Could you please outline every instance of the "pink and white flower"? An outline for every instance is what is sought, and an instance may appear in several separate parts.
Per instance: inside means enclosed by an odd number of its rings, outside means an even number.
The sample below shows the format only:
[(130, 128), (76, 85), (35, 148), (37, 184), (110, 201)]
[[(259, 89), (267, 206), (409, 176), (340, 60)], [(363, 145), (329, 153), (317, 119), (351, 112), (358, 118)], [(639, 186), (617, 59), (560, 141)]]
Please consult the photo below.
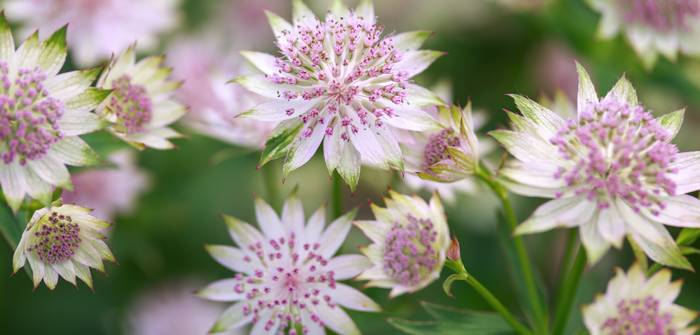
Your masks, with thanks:
[(305, 224), (302, 202), (293, 194), (285, 204), (280, 218), (264, 200), (256, 199), (255, 208), (260, 231), (249, 224), (228, 216), (223, 217), (238, 247), (218, 246), (207, 246), (208, 251), (218, 262), (237, 273), (233, 278), (216, 281), (197, 293), (208, 300), (234, 302), (221, 316), (210, 332), (214, 333), (238, 328), (253, 323), (251, 334), (298, 334), (299, 328), (303, 334), (325, 334), (324, 326), (339, 334), (359, 334), (358, 328), (342, 308), (364, 311), (379, 311), (379, 306), (361, 292), (339, 281), (355, 277), (370, 265), (367, 258), (360, 255), (345, 255), (333, 257), (344, 241), (351, 228), (355, 212), (351, 212), (337, 219), (324, 229), (326, 212), (323, 207), (317, 210)]
[(700, 1), (696, 0), (589, 0), (590, 6), (602, 14), (599, 33), (604, 38), (609, 39), (615, 37), (619, 32), (623, 32), (647, 67), (653, 66), (660, 54), (672, 60), (676, 59), (679, 52), (691, 55), (700, 55)]
[(74, 62), (81, 65), (92, 65), (109, 58), (113, 54), (121, 52), (136, 40), (144, 51), (157, 45), (157, 35), (174, 27), (179, 20), (177, 9), (179, 0), (9, 0), (3, 3), (9, 17), (22, 21), (27, 32), (37, 29), (48, 31), (53, 31), (69, 23), (69, 42)]
[(78, 136), (104, 128), (105, 124), (93, 111), (111, 92), (90, 87), (102, 69), (96, 68), (59, 74), (67, 56), (66, 37), (66, 27), (59, 29), (44, 41), (40, 41), (37, 33), (32, 34), (15, 51), (15, 43), (9, 25), (4, 16), (0, 15), (0, 183), (5, 200), (14, 211), (19, 208), (26, 195), (39, 200), (47, 206), (51, 201), (54, 188), (71, 189), (70, 175), (66, 165), (75, 166), (93, 165), (99, 162), (99, 156)]
[(499, 130), (491, 133), (515, 158), (500, 171), (503, 182), (516, 194), (554, 198), (538, 208), (530, 218), (519, 226), (516, 232), (520, 234), (541, 232), (557, 227), (578, 227), (591, 264), (601, 258), (611, 246), (621, 248), (626, 236), (632, 240), (652, 259), (664, 265), (689, 269), (690, 265), (664, 225), (700, 228), (700, 199), (685, 194), (700, 189), (700, 152), (679, 153), (671, 141), (679, 130), (683, 119), (683, 109), (657, 118), (641, 105), (631, 84), (623, 77), (604, 98), (599, 99), (587, 72), (578, 64), (579, 85), (576, 117), (566, 119), (531, 100), (520, 96), (513, 97), (522, 114), (508, 113), (514, 130)]
[(106, 220), (111, 220), (118, 214), (127, 214), (134, 209), (138, 196), (148, 188), (150, 180), (147, 173), (138, 168), (135, 162), (135, 158), (132, 152), (127, 150), (121, 150), (110, 155), (109, 160), (116, 168), (92, 169), (80, 172), (72, 176), (73, 191), (64, 191), (61, 196), (65, 203), (74, 204), (94, 209), (93, 215)]
[(324, 157), (329, 171), (337, 170), (343, 179), (353, 188), (358, 184), (361, 163), (385, 169), (403, 169), (402, 154), (393, 129), (423, 131), (437, 127), (435, 122), (420, 106), (443, 104), (434, 93), (411, 82), (411, 78), (426, 69), (442, 52), (418, 50), (431, 33), (425, 32), (412, 32), (382, 37), (383, 27), (376, 23), (372, 1), (363, 0), (355, 11), (350, 11), (340, 1), (336, 1), (324, 20), (318, 19), (301, 0), (294, 0), (293, 5), (293, 24), (269, 12), (268, 16), (281, 53), (280, 57), (254, 52), (243, 52), (244, 56), (264, 74), (240, 77), (235, 82), (268, 99), (241, 116), (281, 123), (268, 141), (261, 160), (262, 164), (277, 158), (285, 157), (284, 170), (285, 175), (308, 162), (323, 142)]
[(136, 61), (135, 48), (133, 44), (118, 56), (113, 58), (109, 65), (99, 78), (96, 86), (113, 91), (110, 95), (99, 107), (97, 111), (101, 116), (110, 122), (108, 129), (112, 134), (139, 149), (147, 147), (162, 150), (175, 148), (170, 139), (181, 137), (181, 135), (169, 126), (186, 114), (188, 108), (174, 100), (173, 93), (181, 86), (181, 82), (170, 80), (172, 69), (164, 66), (164, 56), (152, 56)]
[(252, 119), (238, 118), (236, 116), (262, 102), (261, 97), (237, 85), (228, 85), (222, 73), (246, 72), (240, 62), (233, 61), (221, 51), (211, 39), (203, 38), (201, 39), (188, 39), (177, 42), (172, 46), (168, 55), (168, 63), (172, 65), (174, 70), (173, 77), (185, 79), (182, 86), (176, 93), (176, 97), (191, 109), (183, 119), (183, 123), (194, 131), (232, 144), (257, 149), (263, 148), (267, 139), (276, 125), (274, 122), (265, 122)]
[(446, 258), (447, 251), (451, 244), (448, 228), (443, 207), (438, 195), (433, 195), (429, 203), (416, 196), (410, 197), (391, 191), (389, 198), (385, 198), (386, 208), (382, 208), (372, 203), (372, 208), (375, 218), (371, 221), (355, 221), (355, 223), (373, 243), (361, 250), (372, 262), (372, 267), (363, 272), (357, 279), (368, 280), (367, 286), (372, 287), (391, 288), (390, 296), (394, 297), (407, 293), (418, 291), (438, 279)]
[(671, 282), (671, 270), (665, 269), (648, 278), (637, 264), (626, 273), (618, 268), (616, 276), (609, 283), (605, 295), (599, 295), (593, 304), (584, 307), (583, 312), (584, 323), (591, 335), (644, 334), (664, 334), (693, 335), (697, 330), (698, 326), (690, 326), (691, 322), (697, 318), (698, 313), (673, 303), (681, 291), (682, 281)]

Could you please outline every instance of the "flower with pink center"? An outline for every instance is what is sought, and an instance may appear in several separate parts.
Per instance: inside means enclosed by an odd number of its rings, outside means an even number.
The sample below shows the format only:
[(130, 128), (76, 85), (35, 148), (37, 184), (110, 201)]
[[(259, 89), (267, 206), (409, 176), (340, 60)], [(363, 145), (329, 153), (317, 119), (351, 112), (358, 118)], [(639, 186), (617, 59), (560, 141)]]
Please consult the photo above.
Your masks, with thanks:
[(13, 36), (5, 17), (0, 15), (0, 89), (0, 183), (4, 197), (11, 208), (15, 211), (19, 208), (26, 195), (49, 205), (55, 187), (71, 189), (70, 175), (65, 165), (78, 166), (92, 165), (99, 162), (99, 158), (79, 136), (102, 128), (105, 124), (91, 111), (105, 99), (109, 91), (90, 87), (101, 69), (97, 68), (58, 74), (66, 59), (66, 28), (61, 28), (44, 41), (40, 41), (37, 33), (31, 35), (16, 50)]
[(602, 14), (599, 33), (604, 38), (609, 39), (623, 31), (635, 50), (640, 56), (647, 67), (652, 67), (658, 57), (659, 53), (672, 60), (676, 59), (679, 52), (690, 55), (700, 55), (700, 0), (589, 0), (590, 5)]
[(690, 335), (696, 333), (698, 326), (688, 326), (697, 317), (697, 313), (673, 303), (680, 293), (682, 281), (671, 282), (671, 271), (665, 269), (648, 278), (637, 264), (626, 273), (619, 268), (616, 275), (609, 283), (605, 295), (598, 296), (593, 304), (584, 307), (583, 312), (584, 323), (591, 335), (616, 335), (620, 334), (635, 335)]
[(443, 104), (434, 93), (412, 83), (411, 78), (424, 70), (443, 53), (418, 49), (431, 33), (415, 32), (383, 36), (383, 29), (375, 20), (373, 6), (369, 0), (363, 0), (355, 11), (350, 11), (338, 0), (323, 20), (318, 19), (301, 0), (294, 0), (293, 5), (293, 24), (269, 12), (267, 13), (282, 56), (276, 57), (265, 53), (243, 52), (244, 56), (264, 74), (240, 77), (235, 81), (249, 90), (268, 99), (241, 116), (281, 123), (267, 143), (261, 159), (262, 164), (276, 158), (285, 157), (284, 170), (285, 174), (305, 164), (314, 154), (322, 142), (326, 164), (330, 172), (337, 170), (343, 179), (353, 188), (358, 184), (361, 163), (385, 169), (403, 169), (403, 157), (393, 130), (402, 129), (420, 131), (436, 128), (436, 123), (420, 106)]
[(599, 99), (586, 71), (578, 64), (579, 86), (576, 117), (566, 119), (529, 99), (514, 95), (515, 103), (523, 114), (508, 113), (514, 130), (500, 130), (490, 133), (516, 158), (499, 171), (503, 181), (512, 191), (523, 195), (554, 198), (537, 209), (529, 219), (519, 226), (516, 232), (520, 234), (540, 232), (557, 227), (578, 227), (591, 264), (595, 263), (612, 245), (620, 249), (626, 236), (637, 244), (651, 259), (665, 265), (689, 269), (690, 265), (681, 252), (664, 225), (683, 227), (700, 227), (700, 199), (685, 194), (700, 189), (700, 152), (680, 153), (671, 141), (681, 127), (683, 116), (682, 110), (656, 118), (640, 104), (632, 85), (623, 77), (604, 98)]
[(68, 23), (70, 32), (68, 41), (72, 52), (73, 61), (81, 65), (93, 65), (123, 50), (135, 41), (139, 42), (139, 47), (145, 50), (157, 46), (157, 35), (174, 27), (179, 20), (177, 9), (179, 0), (9, 0), (4, 3), (5, 9), (10, 17), (22, 22), (27, 33), (37, 29), (52, 31)]
[[(202, 300), (192, 294), (196, 287), (198, 281), (189, 281), (162, 284), (153, 289), (150, 288), (137, 298), (129, 308), (127, 328), (128, 334), (135, 335), (191, 335), (206, 334), (223, 309), (215, 303)], [(218, 334), (222, 335), (242, 335), (244, 331), (237, 330)]]
[(164, 56), (151, 56), (136, 62), (135, 55), (135, 45), (133, 45), (112, 60), (97, 82), (98, 87), (112, 90), (111, 94), (99, 107), (97, 111), (104, 118), (110, 122), (109, 131), (122, 140), (139, 149), (147, 147), (162, 150), (175, 148), (170, 139), (182, 136), (169, 126), (184, 116), (187, 110), (185, 106), (174, 100), (173, 93), (180, 87), (181, 83), (169, 79), (172, 69), (164, 66)]
[(76, 278), (81, 280), (92, 288), (93, 283), (90, 268), (94, 268), (104, 272), (103, 260), (116, 261), (106, 243), (105, 233), (111, 225), (90, 215), (91, 210), (82, 207), (71, 205), (64, 205), (58, 200), (50, 206), (36, 211), (27, 224), (13, 256), (13, 269), (15, 273), (28, 262), (31, 269), (35, 288), (43, 281), (49, 289), (54, 289), (60, 277), (76, 286)]
[(116, 168), (91, 169), (72, 175), (73, 191), (63, 191), (61, 197), (65, 203), (80, 205), (94, 210), (93, 215), (106, 220), (111, 220), (118, 214), (128, 214), (135, 207), (138, 196), (149, 188), (149, 175), (136, 165), (133, 151), (121, 150), (110, 155), (109, 160)]
[(439, 107), (435, 118), (441, 125), (439, 129), (431, 132), (408, 132), (400, 140), (405, 156), (407, 174), (405, 178), (407, 185), (415, 189), (423, 187), (432, 190), (438, 191), (442, 197), (448, 201), (454, 201), (456, 191), (471, 192), (476, 191), (476, 186), (471, 178), (474, 170), (479, 163), (479, 157), (483, 150), (491, 146), (481, 147), (474, 131), (484, 121), (480, 114), (477, 120), (472, 118), (471, 106), (469, 105), (464, 109), (454, 106), (450, 108)]
[(438, 278), (445, 261), (447, 250), (451, 243), (443, 207), (438, 196), (434, 195), (429, 203), (416, 196), (410, 197), (392, 191), (389, 198), (385, 199), (386, 209), (372, 203), (372, 210), (375, 216), (374, 221), (354, 221), (355, 225), (362, 230), (373, 243), (361, 250), (372, 262), (372, 267), (363, 272), (357, 279), (368, 280), (367, 286), (374, 287), (391, 288), (391, 297), (420, 290)]
[(229, 85), (223, 77), (223, 73), (239, 72), (244, 74), (245, 68), (236, 61), (232, 61), (229, 56), (225, 56), (221, 49), (209, 38), (180, 40), (170, 48), (168, 55), (168, 63), (174, 66), (173, 77), (185, 79), (182, 86), (176, 93), (177, 99), (189, 107), (189, 112), (182, 120), (184, 125), (196, 132), (235, 145), (256, 149), (260, 149), (264, 147), (265, 142), (277, 124), (273, 122), (265, 122), (252, 119), (238, 118), (236, 116), (263, 101), (261, 97), (237, 85)]
[(239, 247), (217, 246), (207, 246), (207, 250), (218, 262), (237, 273), (231, 278), (214, 282), (197, 293), (202, 297), (216, 301), (235, 302), (220, 317), (210, 332), (215, 333), (239, 328), (252, 323), (251, 334), (323, 334), (326, 327), (339, 334), (359, 334), (357, 327), (342, 308), (364, 311), (379, 311), (379, 306), (361, 292), (339, 281), (355, 277), (369, 266), (367, 258), (360, 255), (344, 255), (333, 257), (349, 233), (355, 212), (351, 212), (337, 219), (324, 229), (326, 215), (324, 208), (317, 210), (305, 224), (302, 202), (293, 194), (285, 204), (280, 218), (264, 200), (256, 199), (255, 208), (260, 231), (249, 224), (232, 217), (224, 217), (232, 238)]

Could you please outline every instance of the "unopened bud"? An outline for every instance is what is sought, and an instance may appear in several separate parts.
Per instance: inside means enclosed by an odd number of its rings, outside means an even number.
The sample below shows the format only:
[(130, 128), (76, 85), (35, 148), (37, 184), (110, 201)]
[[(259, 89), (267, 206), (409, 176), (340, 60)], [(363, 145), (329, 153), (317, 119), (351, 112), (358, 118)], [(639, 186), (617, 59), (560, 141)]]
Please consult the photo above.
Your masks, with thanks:
[(461, 261), (461, 254), (459, 242), (456, 237), (452, 237), (451, 243), (447, 251), (447, 258), (450, 260), (457, 262)]

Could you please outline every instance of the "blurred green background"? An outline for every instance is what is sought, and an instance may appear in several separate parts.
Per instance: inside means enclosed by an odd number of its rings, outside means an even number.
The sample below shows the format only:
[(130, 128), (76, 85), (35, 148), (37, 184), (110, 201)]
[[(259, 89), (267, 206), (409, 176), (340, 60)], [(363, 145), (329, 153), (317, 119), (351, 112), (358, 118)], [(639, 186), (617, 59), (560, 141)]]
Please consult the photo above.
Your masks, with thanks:
[[(204, 244), (232, 244), (219, 214), (226, 213), (254, 223), (253, 195), (258, 194), (271, 201), (279, 209), (281, 199), (297, 185), (308, 214), (329, 200), (331, 182), (320, 154), (282, 183), (278, 161), (256, 170), (259, 154), (191, 133), (188, 138), (177, 140), (178, 149), (164, 152), (149, 150), (139, 153), (138, 164), (153, 177), (150, 191), (142, 195), (134, 212), (117, 218), (110, 242), (119, 264), (108, 264), (106, 274), (95, 273), (95, 292), (81, 284), (76, 288), (63, 281), (53, 293), (43, 286), (34, 290), (24, 271), (10, 277), (12, 250), (3, 244), (0, 251), (0, 334), (128, 334), (127, 321), (136, 298), (166, 283), (190, 280), (202, 283), (230, 276), (230, 272), (210, 258), (203, 248)], [(662, 59), (653, 70), (647, 71), (622, 37), (607, 42), (595, 37), (599, 18), (582, 0), (524, 1), (513, 0), (505, 2), (480, 0), (432, 1), (427, 8), (420, 1), (376, 0), (377, 14), (387, 31), (424, 30), (436, 31), (425, 48), (447, 51), (447, 55), (430, 67), (418, 80), (427, 87), (443, 79), (452, 83), (455, 103), (464, 104), (469, 100), (490, 117), (486, 130), (505, 126), (503, 109), (516, 109), (506, 93), (518, 93), (535, 98), (545, 95), (552, 96), (559, 85), (570, 94), (575, 93), (576, 80), (573, 59), (577, 59), (589, 69), (600, 94), (609, 88), (625, 73), (638, 90), (642, 102), (659, 114), (687, 107), (686, 121), (677, 142), (682, 150), (700, 150), (697, 132), (700, 128), (700, 63), (683, 57), (675, 64)], [(516, 302), (515, 283), (499, 236), (496, 200), (483, 192), (478, 195), (460, 195), (456, 203), (446, 205), (451, 230), (460, 239), (464, 261), (468, 269), (509, 307), (522, 314)], [(385, 320), (389, 317), (403, 317), (419, 320), (431, 319), (416, 302), (425, 301), (480, 310), (488, 309), (486, 303), (462, 282), (455, 285), (455, 299), (446, 298), (438, 281), (423, 291), (391, 300), (386, 290), (371, 289), (367, 292), (385, 309), (382, 314), (350, 313), (365, 334), (398, 334)], [(555, 231), (525, 238), (542, 284), (550, 292), (555, 292), (566, 231)], [(399, 177), (387, 172), (363, 169), (360, 185), (355, 195), (344, 189), (344, 209), (359, 208), (358, 218), (370, 218), (368, 199), (380, 203), (388, 187), (409, 193)], [(595, 293), (603, 291), (615, 265), (626, 268), (633, 262), (629, 250), (610, 252), (604, 260), (585, 273), (576, 306), (591, 302)], [(182, 3), (183, 23), (179, 30), (163, 38), (162, 49), (178, 34), (189, 31), (217, 30), (209, 21), (228, 0), (189, 0)], [(679, 304), (700, 310), (700, 282), (697, 274), (674, 270), (675, 277), (686, 279)], [(515, 198), (520, 219), (525, 219), (541, 201), (537, 199)], [(354, 230), (342, 252), (356, 252), (357, 246), (367, 242)], [(569, 324), (570, 333), (582, 328), (578, 314)], [(323, 14), (326, 1), (311, 3)], [(502, 152), (496, 152), (490, 159), (497, 162)], [(259, 41), (259, 45), (272, 47), (270, 41)], [(696, 257), (691, 259), (697, 269), (700, 265)], [(289, 11), (278, 14), (289, 18)], [(551, 302), (551, 293), (545, 298)]]

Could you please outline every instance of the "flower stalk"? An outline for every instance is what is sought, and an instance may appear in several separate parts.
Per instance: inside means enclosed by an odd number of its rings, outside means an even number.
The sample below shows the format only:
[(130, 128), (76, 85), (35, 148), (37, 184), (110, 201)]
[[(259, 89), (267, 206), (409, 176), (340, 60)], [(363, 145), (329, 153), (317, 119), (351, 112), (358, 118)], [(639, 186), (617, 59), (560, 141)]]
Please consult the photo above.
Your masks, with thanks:
[[(545, 308), (537, 288), (530, 259), (521, 237), (517, 235), (513, 235), (511, 240), (515, 249), (517, 256), (516, 262), (523, 277), (521, 279), (525, 284), (527, 299), (533, 314), (535, 331), (539, 334), (547, 332), (548, 324)], [(503, 208), (503, 214), (509, 230), (512, 233), (518, 225), (518, 221), (513, 208), (506, 188), (494, 178), (493, 174), (485, 167), (480, 165), (476, 168), (475, 175), (489, 187), (499, 199)]]
[[(557, 296), (556, 308), (554, 316), (553, 335), (560, 335), (564, 333), (566, 326), (582, 275), (585, 269), (587, 257), (584, 249), (577, 245), (578, 240), (576, 230), (572, 230), (572, 233), (568, 241), (568, 248), (572, 251), (569, 256), (563, 259), (565, 263), (562, 264), (562, 271), (566, 271), (561, 281)], [(571, 263), (571, 256), (574, 250), (577, 250), (573, 260), (571, 267), (565, 266)]]

